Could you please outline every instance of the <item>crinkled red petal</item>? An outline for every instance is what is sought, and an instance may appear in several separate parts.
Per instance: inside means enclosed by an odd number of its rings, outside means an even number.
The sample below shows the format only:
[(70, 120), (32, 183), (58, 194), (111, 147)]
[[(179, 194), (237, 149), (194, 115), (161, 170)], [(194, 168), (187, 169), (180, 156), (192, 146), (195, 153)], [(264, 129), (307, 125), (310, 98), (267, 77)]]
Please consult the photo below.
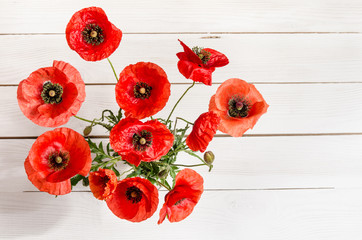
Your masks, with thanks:
[[(142, 160), (148, 162), (158, 160), (167, 153), (173, 144), (174, 138), (173, 134), (169, 131), (165, 125), (156, 120), (148, 121), (144, 123), (136, 119), (127, 117), (127, 118), (121, 120), (118, 124), (114, 126), (110, 133), (110, 143), (112, 147), (122, 158), (128, 162), (137, 166), (139, 165)], [(152, 144), (146, 150), (142, 151), (136, 150), (133, 144), (133, 135), (137, 133), (138, 135), (142, 130), (146, 130), (152, 134)]]
[[(80, 134), (69, 128), (60, 128), (46, 132), (40, 136), (38, 138), (34, 143), (30, 151), (25, 164), (26, 170), (29, 178), (38, 189), (42, 191), (46, 191), (52, 194), (55, 192), (59, 193), (59, 186), (65, 187), (70, 178), (77, 174), (87, 175), (90, 169), (92, 160), (90, 150), (88, 144)], [(69, 153), (69, 161), (66, 167), (61, 170), (54, 170), (49, 163), (50, 154), (65, 152)], [(57, 185), (52, 183), (62, 183), (63, 185)], [(33, 176), (29, 176), (30, 172)]]
[[(74, 67), (67, 63), (59, 61), (53, 61), (53, 67), (41, 68), (34, 72), (26, 79), (20, 82), (17, 92), (18, 103), (21, 110), (25, 116), (36, 124), (46, 127), (56, 127), (64, 124), (68, 122), (71, 116), (76, 115), (85, 99), (85, 86), (79, 72)], [(55, 104), (47, 104), (42, 100), (41, 95), (43, 84), (47, 81), (60, 84), (63, 88), (62, 102)]]
[(205, 64), (205, 67), (211, 68), (212, 67), (222, 67), (228, 64), (229, 62), (228, 58), (223, 54), (213, 49), (209, 48), (205, 48), (203, 49), (211, 54), (210, 57), (209, 61)]
[[(146, 62), (140, 62), (127, 66), (121, 73), (115, 90), (116, 94), (116, 100), (118, 104), (125, 112), (125, 116), (140, 119), (154, 115), (164, 108), (170, 96), (170, 88), (171, 86), (163, 69), (154, 63)], [(140, 82), (145, 83), (152, 88), (149, 98), (142, 99), (135, 97), (134, 90), (135, 85)]]
[(202, 114), (201, 114), (198, 119), (194, 123), (192, 131), (186, 139), (186, 143), (191, 150), (204, 152), (216, 133), (218, 126), (220, 122), (220, 118), (216, 113), (212, 112), (207, 112)]
[(99, 169), (99, 170), (95, 172), (91, 172), (89, 175), (89, 185), (92, 192), (94, 196), (95, 197), (100, 200), (104, 200), (108, 198), (112, 195), (115, 190), (117, 186), (117, 177), (113, 171), (109, 169)]
[[(84, 60), (89, 61), (98, 61), (106, 58), (110, 56), (118, 47), (121, 41), (122, 37), (122, 31), (109, 22), (107, 17), (105, 13), (101, 8), (95, 7), (88, 7), (90, 8), (85, 8), (75, 13), (72, 17), (67, 25), (66, 30), (66, 37), (68, 44), (70, 48), (78, 53)], [(83, 29), (89, 24), (96, 24), (103, 29), (104, 38), (104, 42), (98, 45), (93, 45), (88, 43), (84, 41), (82, 33)]]
[[(119, 182), (115, 191), (110, 198), (106, 200), (108, 206), (111, 211), (118, 217), (133, 222), (140, 222), (145, 220), (152, 216), (156, 210), (159, 202), (158, 197), (158, 192), (156, 187), (150, 182), (148, 180), (137, 177), (133, 178), (127, 178)], [(127, 199), (126, 192), (128, 188), (133, 186), (137, 187), (142, 193), (142, 199), (138, 203), (134, 203), (130, 200)]]
[(160, 212), (160, 217), (158, 223), (159, 224), (163, 222), (166, 216), (167, 216), (170, 222), (178, 222), (184, 219), (191, 214), (195, 206), (199, 200), (202, 194), (203, 190), (203, 178), (197, 173), (193, 170), (189, 169), (183, 169), (177, 174), (176, 179), (175, 186), (165, 197), (165, 202)]
[[(222, 132), (226, 133), (234, 137), (241, 137), (247, 130), (252, 129), (260, 117), (265, 113), (266, 113), (269, 106), (265, 101), (261, 94), (257, 90), (253, 84), (249, 84), (243, 80), (234, 78), (226, 81), (220, 85), (215, 95), (211, 97), (209, 105), (209, 111), (212, 111), (219, 115), (221, 119), (218, 129)], [(241, 118), (236, 118), (228, 116), (229, 101), (233, 96), (237, 96), (242, 97), (249, 101), (251, 105), (251, 109), (247, 117)]]

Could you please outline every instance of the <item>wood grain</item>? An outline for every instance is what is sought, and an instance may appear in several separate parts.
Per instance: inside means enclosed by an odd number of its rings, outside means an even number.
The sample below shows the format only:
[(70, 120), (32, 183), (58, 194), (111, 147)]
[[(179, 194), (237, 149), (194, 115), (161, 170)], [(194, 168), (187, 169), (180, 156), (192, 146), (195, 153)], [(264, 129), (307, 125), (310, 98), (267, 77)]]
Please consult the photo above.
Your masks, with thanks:
[[(291, 84), (275, 85), (257, 84), (256, 86), (263, 95), (270, 107), (267, 114), (261, 117), (253, 130), (249, 130), (247, 134), (281, 134), (316, 133), (362, 133), (362, 126), (360, 120), (362, 116), (362, 109), (358, 106), (362, 99), (362, 84), (309, 84), (297, 85)], [(16, 94), (17, 87), (0, 87), (0, 94), (3, 98), (0, 110), (3, 114), (0, 117), (0, 136), (4, 137), (19, 136), (37, 136), (48, 129), (34, 124), (24, 116), (17, 105)], [(118, 109), (114, 94), (114, 86), (86, 86), (87, 97), (80, 110), (78, 116), (91, 119), (100, 117), (102, 109)], [(190, 121), (194, 121), (203, 112), (208, 110), (209, 99), (216, 91), (218, 84), (209, 87), (198, 83), (188, 94), (175, 111), (173, 117), (181, 116)], [(173, 85), (171, 89), (171, 96), (167, 105), (156, 117), (167, 117), (173, 105), (189, 85)], [(72, 117), (66, 126), (81, 132), (88, 124)], [(104, 128), (95, 127), (92, 135), (103, 135), (107, 134)]]
[[(206, 189), (260, 189), (283, 188), (335, 188), (362, 187), (362, 167), (360, 146), (362, 145), (362, 136), (317, 136), (313, 137), (273, 137), (245, 138), (214, 138), (207, 149), (213, 151), (216, 157), (213, 170), (210, 174), (207, 167), (199, 167), (195, 169), (204, 177)], [(0, 140), (0, 150), (2, 154), (0, 158), (0, 182), (4, 183), (0, 185), (0, 192), (38, 191), (26, 177), (23, 164), (34, 140), (15, 139), (13, 140)], [(199, 164), (198, 160), (185, 154), (180, 154), (177, 163), (190, 164)], [(118, 167), (122, 172), (128, 168), (120, 163)], [(102, 140), (107, 143), (109, 139), (95, 139), (96, 143)], [(81, 186), (76, 190), (90, 190)], [(11, 179), (10, 185), (5, 183)]]
[[(252, 239), (268, 239), (272, 240), (289, 239), (297, 240), (314, 239), (322, 240), (353, 239), (358, 239), (360, 235), (360, 226), (362, 222), (362, 195), (358, 192), (351, 190), (296, 190), (292, 191), (242, 191), (204, 192), (200, 201), (190, 216), (182, 222), (170, 224), (167, 221), (157, 227), (158, 211), (147, 221), (137, 224), (127, 222), (119, 219), (112, 214), (104, 202), (97, 200), (89, 193), (74, 193), (56, 198), (50, 195), (35, 193), (10, 193), (0, 195), (0, 210), (1, 214), (0, 237), (5, 238), (47, 239), (51, 238), (60, 239), (68, 238), (73, 239), (82, 239), (86, 236), (92, 239), (144, 239), (150, 237), (157, 239)], [(161, 192), (159, 208), (163, 202), (165, 192)]]
[[(181, 39), (191, 46), (195, 45), (214, 48), (226, 54), (230, 61), (229, 65), (217, 69), (213, 74), (213, 81), (220, 83), (231, 77), (239, 77), (251, 82), (264, 83), (287, 83), (294, 82), (298, 83), (313, 82), (362, 82), (362, 35), (340, 34), (329, 35), (317, 34), (287, 34), (283, 35), (273, 34), (264, 35), (256, 34), (220, 34), (216, 35), (200, 34), (165, 34), (161, 35), (147, 34), (128, 34), (123, 37), (120, 47), (110, 58), (114, 64), (118, 75), (125, 66), (141, 61), (150, 61), (160, 65), (166, 72), (171, 83), (186, 83), (191, 81), (186, 79), (178, 72), (177, 65), (178, 60), (175, 54), (182, 49), (177, 39)], [(115, 83), (113, 74), (106, 60), (98, 62), (87, 62), (80, 58), (76, 52), (70, 50), (63, 35), (10, 35), (8, 36), (0, 36), (0, 51), (3, 55), (0, 59), (0, 69), (1, 75), (0, 84), (17, 84), (38, 68), (51, 66), (54, 59), (69, 62), (79, 70), (85, 82), (94, 84)], [(211, 36), (217, 36), (221, 38), (206, 38)]]
[(358, 0), (341, 1), (319, 0), (307, 0), (303, 1), (291, 0), (287, 1), (279, 0), (270, 1), (266, 0), (246, 0), (240, 1), (234, 0), (216, 1), (205, 0), (197, 1), (188, 0), (180, 1), (162, 1), (154, 2), (145, 0), (123, 1), (82, 1), (60, 0), (49, 1), (41, 0), (31, 2), (26, 0), (16, 1), (10, 1), (2, 0), (0, 12), (0, 33), (64, 33), (66, 25), (73, 14), (80, 9), (94, 5), (101, 7), (105, 10), (111, 22), (124, 31), (133, 33), (142, 32), (264, 32), (360, 32), (362, 25), (362, 2)]

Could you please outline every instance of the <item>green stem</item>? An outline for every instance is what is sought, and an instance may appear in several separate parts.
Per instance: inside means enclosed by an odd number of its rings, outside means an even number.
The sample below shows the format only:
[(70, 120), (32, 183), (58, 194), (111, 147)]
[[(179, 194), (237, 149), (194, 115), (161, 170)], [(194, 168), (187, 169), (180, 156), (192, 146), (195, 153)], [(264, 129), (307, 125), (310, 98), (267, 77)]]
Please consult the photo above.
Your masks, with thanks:
[(131, 168), (129, 170), (125, 171), (121, 174), (120, 173), (120, 177), (129, 172), (135, 169)]
[(194, 123), (192, 123), (180, 117), (176, 117), (176, 119), (179, 119), (191, 125), (194, 125)]
[(119, 80), (116, 73), (112, 63), (108, 57), (107, 59), (112, 69), (114, 74), (117, 81), (118, 83)]
[(93, 119), (93, 121), (83, 118), (80, 117), (76, 115), (73, 116), (76, 117), (76, 118), (81, 120), (84, 121), (91, 123), (95, 122), (94, 121)]
[(176, 164), (172, 164), (170, 165), (175, 166), (190, 167), (194, 167), (208, 165), (206, 164), (200, 164), (190, 165)]
[(174, 127), (173, 134), (176, 135), (176, 129), (177, 121), (178, 119), (182, 120), (187, 123), (192, 125), (194, 124), (180, 117), (176, 117), (175, 123)]
[(158, 181), (156, 181), (157, 183), (165, 188), (170, 191), (171, 191), (171, 189), (167, 187), (167, 186), (162, 183)]
[(178, 100), (171, 111), (166, 121), (166, 125), (167, 124), (170, 118), (176, 107), (181, 100), (185, 95), (195, 84), (195, 82), (193, 82), (191, 86), (186, 89), (186, 90)]

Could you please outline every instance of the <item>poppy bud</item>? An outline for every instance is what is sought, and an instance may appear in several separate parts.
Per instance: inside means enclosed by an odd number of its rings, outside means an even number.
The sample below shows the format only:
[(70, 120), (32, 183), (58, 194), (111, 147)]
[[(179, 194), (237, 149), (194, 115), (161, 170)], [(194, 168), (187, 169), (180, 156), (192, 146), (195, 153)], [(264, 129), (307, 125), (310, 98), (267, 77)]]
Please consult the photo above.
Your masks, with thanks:
[(167, 177), (168, 173), (167, 169), (165, 169), (163, 170), (158, 173), (158, 177), (162, 179)]
[(83, 132), (84, 136), (88, 136), (91, 132), (92, 130), (92, 126), (87, 126), (84, 130)]
[(204, 153), (204, 160), (207, 165), (211, 165), (213, 162), (215, 158), (215, 156), (212, 151), (208, 151)]

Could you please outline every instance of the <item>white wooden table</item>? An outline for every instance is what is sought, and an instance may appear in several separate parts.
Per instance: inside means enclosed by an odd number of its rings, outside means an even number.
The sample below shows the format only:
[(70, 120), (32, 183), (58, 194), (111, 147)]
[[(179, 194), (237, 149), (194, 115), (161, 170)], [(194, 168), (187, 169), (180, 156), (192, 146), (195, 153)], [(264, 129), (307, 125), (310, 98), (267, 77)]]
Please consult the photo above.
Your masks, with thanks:
[[(362, 239), (362, 0), (198, 0), (177, 0), (85, 1), (63, 0), (12, 1), (0, 0), (0, 193), (0, 238), (31, 239), (264, 239), (272, 240), (341, 239)], [(270, 106), (268, 113), (262, 117), (253, 130), (240, 139), (218, 135), (210, 145), (217, 158), (212, 173), (201, 167), (198, 171), (204, 176), (206, 190), (191, 216), (179, 223), (157, 225), (158, 212), (150, 219), (137, 225), (118, 219), (108, 209), (105, 203), (97, 200), (87, 191), (75, 191), (68, 195), (56, 198), (45, 193), (40, 193), (27, 179), (23, 165), (24, 160), (36, 137), (49, 129), (37, 126), (24, 117), (17, 104), (16, 96), (17, 84), (34, 70), (51, 65), (54, 59), (69, 62), (80, 71), (86, 83), (87, 98), (78, 115), (89, 118), (97, 117), (103, 108), (117, 109), (114, 93), (114, 77), (106, 61), (93, 63), (84, 61), (67, 46), (64, 33), (66, 24), (75, 11), (94, 5), (102, 7), (111, 21), (125, 33), (118, 50), (110, 57), (119, 73), (126, 65), (140, 61), (155, 62), (164, 68), (172, 84), (170, 102), (158, 116), (165, 116), (182, 92), (190, 83), (177, 70), (175, 53), (181, 50), (178, 38), (189, 44), (214, 48), (226, 54), (230, 60), (229, 66), (215, 70), (213, 87), (196, 85), (175, 113), (192, 121), (207, 108), (208, 100), (220, 83), (229, 78), (239, 77), (255, 84)], [(74, 118), (66, 126), (81, 132), (85, 124)], [(95, 129), (93, 136), (106, 140), (107, 134), (101, 129)], [(160, 198), (161, 205), (166, 192), (162, 192)]]

